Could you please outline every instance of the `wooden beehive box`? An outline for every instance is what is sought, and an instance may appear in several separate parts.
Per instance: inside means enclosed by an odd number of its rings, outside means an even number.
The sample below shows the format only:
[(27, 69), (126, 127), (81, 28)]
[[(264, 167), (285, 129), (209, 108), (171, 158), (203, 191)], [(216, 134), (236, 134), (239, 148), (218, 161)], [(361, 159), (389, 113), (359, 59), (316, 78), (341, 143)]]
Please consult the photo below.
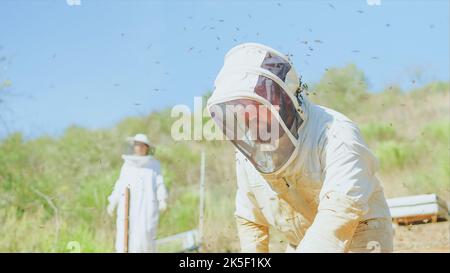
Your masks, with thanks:
[(449, 214), (447, 204), (435, 194), (426, 194), (424, 195), (407, 196), (389, 199), (387, 200), (393, 221), (398, 224), (406, 224), (436, 222), (439, 220), (448, 220)]
[(174, 235), (159, 239), (156, 241), (158, 252), (168, 253), (175, 252), (190, 252), (198, 250), (200, 246), (198, 230), (194, 229), (185, 232), (179, 233)]

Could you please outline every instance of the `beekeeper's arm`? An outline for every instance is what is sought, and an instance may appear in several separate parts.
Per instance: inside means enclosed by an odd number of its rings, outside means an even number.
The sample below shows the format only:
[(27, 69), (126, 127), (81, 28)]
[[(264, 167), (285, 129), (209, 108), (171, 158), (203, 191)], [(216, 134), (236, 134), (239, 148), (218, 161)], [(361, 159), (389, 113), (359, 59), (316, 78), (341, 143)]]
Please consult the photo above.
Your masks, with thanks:
[(249, 190), (248, 181), (248, 177), (243, 164), (244, 157), (237, 151), (236, 162), (236, 170), (238, 187), (236, 197), (236, 209), (235, 214), (237, 225), (238, 234), (240, 239), (241, 252), (248, 253), (265, 253), (269, 251), (268, 245), (269, 243), (269, 232), (268, 225), (260, 210), (253, 193)]
[(155, 168), (156, 176), (157, 194), (158, 206), (160, 211), (162, 211), (166, 210), (167, 206), (167, 200), (168, 196), (167, 189), (164, 183), (164, 181), (161, 170), (160, 163), (156, 161)]
[(366, 147), (356, 126), (350, 123), (330, 130), (321, 154), (324, 182), (320, 195), (320, 201), (316, 217), (297, 248), (297, 252), (347, 252), (357, 226), (363, 214), (367, 212), (369, 199), (374, 189), (373, 175), (376, 163), (376, 159)]
[(119, 201), (121, 193), (122, 187), (123, 189), (122, 182), (123, 179), (121, 179), (123, 174), (123, 165), (120, 172), (120, 175), (118, 180), (117, 180), (115, 184), (112, 192), (108, 198), (108, 203), (107, 212), (111, 217), (113, 214), (114, 210), (116, 207)]

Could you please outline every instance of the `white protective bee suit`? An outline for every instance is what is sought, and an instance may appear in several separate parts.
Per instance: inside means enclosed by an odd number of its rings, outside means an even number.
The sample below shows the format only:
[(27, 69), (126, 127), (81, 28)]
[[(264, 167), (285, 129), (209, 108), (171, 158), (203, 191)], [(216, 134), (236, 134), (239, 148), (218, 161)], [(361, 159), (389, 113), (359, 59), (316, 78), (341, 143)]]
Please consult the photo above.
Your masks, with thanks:
[[(391, 252), (393, 247), (393, 237), (390, 214), (381, 185), (376, 176), (378, 161), (367, 147), (356, 124), (340, 113), (312, 103), (300, 92), (301, 83), (289, 59), (274, 49), (259, 44), (247, 43), (231, 49), (225, 57), (224, 65), (215, 81), (215, 89), (207, 105), (212, 117), (227, 137), (236, 147), (236, 169), (238, 188), (236, 196), (236, 216), (242, 252), (268, 252), (269, 227), (275, 227), (285, 235), (288, 242), (288, 252)], [(252, 131), (251, 120), (238, 118), (239, 110), (230, 111), (227, 106), (250, 106), (257, 105), (269, 111), (271, 116), (266, 123), (273, 126), (270, 132), (277, 132), (276, 137), (268, 142)], [(229, 112), (237, 124), (229, 125)], [(258, 120), (265, 120), (259, 113)]]
[(115, 248), (118, 253), (124, 252), (124, 245), (125, 191), (126, 187), (130, 187), (129, 219), (128, 252), (133, 253), (139, 253), (156, 252), (156, 242), (157, 228), (159, 217), (159, 212), (166, 208), (167, 191), (163, 181), (160, 165), (158, 161), (150, 156), (145, 156), (123, 155), (124, 163), (121, 169), (120, 176), (114, 187), (114, 190), (108, 198), (109, 202), (108, 213), (112, 214), (113, 209), (117, 206), (116, 232)]

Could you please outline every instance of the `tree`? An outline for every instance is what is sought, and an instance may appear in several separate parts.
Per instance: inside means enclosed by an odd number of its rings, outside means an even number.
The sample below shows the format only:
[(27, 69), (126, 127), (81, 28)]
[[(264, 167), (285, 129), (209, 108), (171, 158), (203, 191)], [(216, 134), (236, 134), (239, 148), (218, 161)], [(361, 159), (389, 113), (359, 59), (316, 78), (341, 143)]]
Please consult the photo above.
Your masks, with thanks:
[(367, 91), (367, 82), (364, 73), (353, 64), (350, 64), (342, 68), (332, 68), (328, 69), (320, 81), (320, 82), (315, 85), (310, 92), (316, 96), (311, 96), (315, 102), (339, 111), (343, 111), (353, 106), (353, 107), (368, 96)]

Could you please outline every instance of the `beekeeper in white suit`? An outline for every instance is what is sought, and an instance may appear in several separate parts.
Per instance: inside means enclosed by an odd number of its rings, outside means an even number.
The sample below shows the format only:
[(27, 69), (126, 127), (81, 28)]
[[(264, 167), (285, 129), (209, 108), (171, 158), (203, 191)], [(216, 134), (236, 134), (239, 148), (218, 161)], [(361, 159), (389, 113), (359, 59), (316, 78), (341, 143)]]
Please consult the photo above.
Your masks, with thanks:
[(376, 176), (378, 161), (367, 147), (356, 124), (340, 113), (311, 103), (302, 92), (303, 86), (289, 58), (275, 50), (260, 44), (246, 43), (233, 48), (226, 54), (223, 67), (216, 78), (214, 91), (207, 104), (210, 114), (223, 133), (236, 147), (236, 170), (238, 187), (236, 199), (236, 216), (242, 252), (268, 252), (269, 226), (275, 227), (285, 235), (288, 242), (287, 252), (390, 252), (393, 248), (393, 236), (390, 215), (381, 185)]
[(160, 163), (150, 155), (153, 147), (145, 134), (138, 134), (133, 137), (127, 139), (129, 150), (122, 156), (124, 163), (121, 169), (120, 176), (114, 187), (112, 194), (108, 197), (109, 203), (107, 211), (111, 215), (117, 206), (116, 235), (116, 240), (115, 242), (116, 252), (124, 252), (125, 241), (124, 230), (125, 224), (124, 220), (125, 216), (125, 191), (128, 186), (130, 190), (129, 205), (129, 219), (128, 252), (156, 252), (156, 246), (155, 242), (159, 217), (159, 212), (166, 209), (167, 191), (163, 181), (163, 177), (161, 173)]

